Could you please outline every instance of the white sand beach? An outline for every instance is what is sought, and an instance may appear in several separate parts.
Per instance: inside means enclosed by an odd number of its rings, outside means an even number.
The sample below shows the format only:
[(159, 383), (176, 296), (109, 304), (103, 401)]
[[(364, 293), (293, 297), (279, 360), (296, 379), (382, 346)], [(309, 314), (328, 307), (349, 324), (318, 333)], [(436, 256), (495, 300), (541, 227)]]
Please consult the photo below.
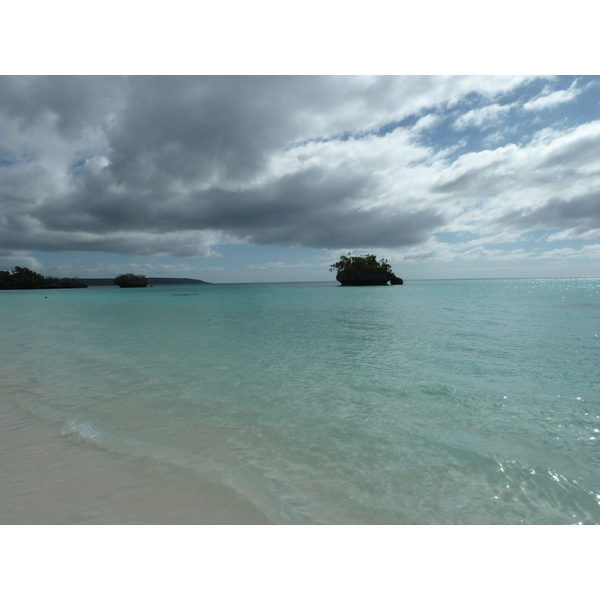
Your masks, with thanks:
[(190, 477), (186, 470), (163, 466), (149, 459), (130, 458), (70, 439), (61, 434), (54, 424), (45, 423), (10, 403), (5, 389), (0, 404), (0, 482), (0, 525), (28, 524), (266, 524), (270, 521), (255, 507), (232, 490), (220, 485), (201, 481), (196, 477)]

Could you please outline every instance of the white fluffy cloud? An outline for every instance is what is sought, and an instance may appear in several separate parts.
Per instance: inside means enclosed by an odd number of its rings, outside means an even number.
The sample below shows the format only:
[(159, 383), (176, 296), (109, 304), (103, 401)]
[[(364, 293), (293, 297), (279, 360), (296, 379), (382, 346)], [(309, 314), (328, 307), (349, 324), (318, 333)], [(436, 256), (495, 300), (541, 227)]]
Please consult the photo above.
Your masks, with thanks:
[(540, 95), (524, 103), (523, 108), (530, 111), (541, 110), (554, 107), (563, 103), (572, 101), (584, 90), (580, 87), (577, 87), (577, 80), (575, 80), (568, 89), (553, 91), (550, 87), (546, 87)]
[(512, 105), (491, 104), (477, 109), (471, 110), (457, 118), (454, 124), (455, 128), (460, 130), (469, 127), (487, 128), (496, 125), (510, 109)]

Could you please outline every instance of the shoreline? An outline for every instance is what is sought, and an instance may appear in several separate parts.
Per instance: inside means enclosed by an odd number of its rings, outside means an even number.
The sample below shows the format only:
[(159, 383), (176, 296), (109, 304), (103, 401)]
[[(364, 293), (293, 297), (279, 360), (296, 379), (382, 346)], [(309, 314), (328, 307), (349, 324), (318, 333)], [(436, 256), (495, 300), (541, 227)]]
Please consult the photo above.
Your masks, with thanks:
[(150, 458), (129, 457), (62, 435), (57, 424), (46, 422), (16, 405), (14, 399), (25, 392), (25, 384), (13, 380), (0, 396), (0, 420), (1, 424), (0, 449), (3, 459), (0, 465), (0, 525), (89, 525), (93, 524), (112, 525), (226, 525), (251, 524), (264, 525), (273, 523), (256, 506), (232, 489), (218, 483), (202, 481), (187, 469), (158, 463)]

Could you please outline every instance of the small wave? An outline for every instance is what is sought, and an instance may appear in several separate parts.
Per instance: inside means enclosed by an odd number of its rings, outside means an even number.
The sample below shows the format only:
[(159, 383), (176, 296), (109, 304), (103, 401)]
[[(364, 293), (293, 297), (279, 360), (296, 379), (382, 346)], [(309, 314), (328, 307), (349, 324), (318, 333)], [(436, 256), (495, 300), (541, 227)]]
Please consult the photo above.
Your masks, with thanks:
[(81, 409), (77, 412), (36, 400), (30, 397), (24, 397), (19, 402), (20, 407), (47, 422), (60, 424), (59, 434), (74, 441), (97, 445), (107, 445), (115, 440), (118, 434), (112, 428), (93, 423), (92, 417), (80, 414), (86, 412)]
[(77, 420), (69, 420), (60, 430), (60, 435), (71, 437), (83, 442), (95, 444), (100, 444), (100, 432), (90, 424)]
[(226, 448), (221, 451), (207, 448), (200, 461), (197, 453), (159, 443), (146, 441), (130, 434), (127, 434), (104, 422), (95, 422), (91, 415), (85, 417), (70, 410), (54, 406), (36, 400), (30, 397), (20, 399), (19, 404), (22, 408), (46, 421), (60, 424), (59, 434), (67, 439), (76, 442), (94, 446), (132, 458), (150, 459), (160, 464), (191, 470), (202, 480), (222, 485), (234, 490), (253, 504), (275, 523), (301, 523), (312, 522), (303, 513), (273, 490), (272, 482), (259, 470), (253, 469), (245, 462), (228, 455)]

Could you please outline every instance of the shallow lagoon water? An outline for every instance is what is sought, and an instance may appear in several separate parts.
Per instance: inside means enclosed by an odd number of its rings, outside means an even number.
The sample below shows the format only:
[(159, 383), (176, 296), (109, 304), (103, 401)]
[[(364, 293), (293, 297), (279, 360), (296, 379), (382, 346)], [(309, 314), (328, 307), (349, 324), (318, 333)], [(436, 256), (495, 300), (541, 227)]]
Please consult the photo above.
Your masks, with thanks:
[(539, 279), (527, 280), (411, 281), (397, 287), (343, 288), (336, 283), (259, 284), (13, 291), (0, 293), (0, 389), (3, 465), (0, 469), (0, 522), (161, 523), (526, 524), (600, 524), (600, 279)]

